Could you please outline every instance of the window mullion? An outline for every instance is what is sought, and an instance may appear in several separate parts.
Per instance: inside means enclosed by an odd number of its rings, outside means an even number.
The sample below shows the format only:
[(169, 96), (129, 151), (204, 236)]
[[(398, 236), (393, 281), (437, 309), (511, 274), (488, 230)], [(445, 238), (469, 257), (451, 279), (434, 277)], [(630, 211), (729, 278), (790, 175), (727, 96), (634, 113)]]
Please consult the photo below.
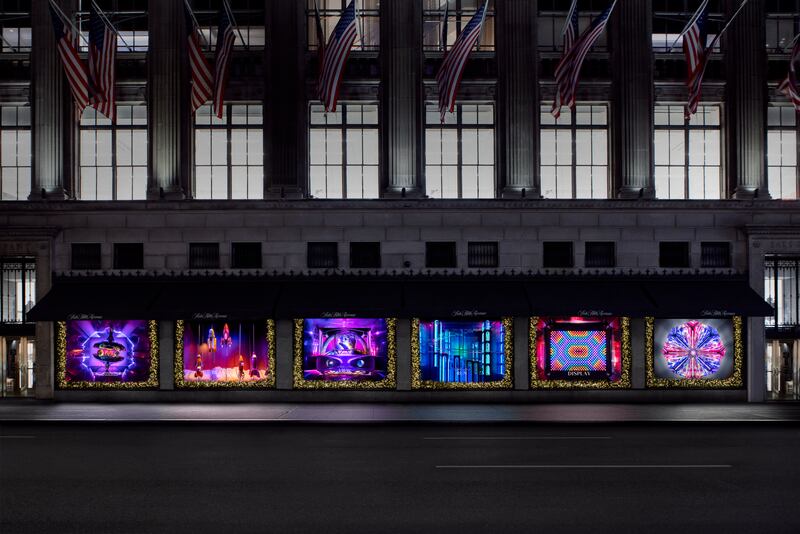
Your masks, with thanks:
[(232, 135), (234, 127), (231, 120), (231, 105), (229, 104), (225, 106), (226, 128), (226, 139), (227, 175), (227, 198), (232, 200), (232, 186), (233, 188), (232, 179)]
[(341, 109), (342, 114), (341, 127), (341, 162), (342, 198), (348, 198), (347, 183), (347, 112), (346, 105), (342, 104)]

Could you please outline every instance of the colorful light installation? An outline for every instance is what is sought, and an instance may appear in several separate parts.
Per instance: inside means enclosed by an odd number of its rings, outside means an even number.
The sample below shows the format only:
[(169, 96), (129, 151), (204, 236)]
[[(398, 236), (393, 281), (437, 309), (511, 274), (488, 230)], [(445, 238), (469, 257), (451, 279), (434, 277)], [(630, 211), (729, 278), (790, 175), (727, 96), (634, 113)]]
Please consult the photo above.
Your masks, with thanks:
[(734, 372), (733, 354), (735, 349), (733, 323), (732, 319), (691, 319), (659, 319), (654, 321), (653, 333), (654, 341), (653, 354), (654, 358), (653, 367), (656, 378), (693, 382), (727, 379)]
[(495, 382), (503, 380), (506, 374), (505, 349), (505, 331), (502, 321), (498, 320), (471, 321), (467, 320), (457, 320), (445, 321), (419, 321), (420, 367), (420, 380), (443, 383), (476, 383)]
[(151, 342), (148, 321), (144, 320), (74, 320), (65, 322), (64, 341), (64, 362), (63, 373), (59, 381), (62, 385), (95, 384), (107, 384), (112, 387), (117, 384), (147, 383), (151, 377)]
[(387, 319), (346, 318), (334, 319), (304, 319), (303, 324), (303, 341), (302, 368), (303, 378), (308, 381), (341, 382), (376, 382), (387, 378), (388, 360)]
[(183, 325), (183, 373), (182, 380), (187, 383), (214, 383), (226, 385), (232, 385), (263, 381), (271, 375), (270, 350), (265, 321), (232, 322), (222, 320), (218, 321), (186, 321)]

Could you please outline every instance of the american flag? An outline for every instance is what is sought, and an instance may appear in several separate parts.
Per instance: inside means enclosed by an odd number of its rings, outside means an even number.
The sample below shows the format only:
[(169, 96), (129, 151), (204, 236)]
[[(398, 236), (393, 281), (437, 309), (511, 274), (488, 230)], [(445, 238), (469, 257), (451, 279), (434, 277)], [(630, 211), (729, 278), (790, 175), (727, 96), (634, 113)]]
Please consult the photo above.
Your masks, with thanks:
[(89, 45), (88, 58), (89, 74), (93, 84), (97, 88), (97, 92), (91, 99), (91, 105), (108, 118), (114, 123), (116, 118), (115, 95), (115, 61), (117, 45), (116, 34), (101, 16), (96, 4), (92, 2), (90, 6), (89, 33)]
[(86, 67), (79, 55), (75, 44), (71, 24), (67, 21), (57, 12), (51, 2), (49, 7), (54, 28), (58, 53), (61, 60), (63, 69), (69, 83), (78, 114), (89, 104), (90, 94), (90, 85), (88, 72)]
[(323, 55), (323, 59), (318, 82), (318, 97), (323, 104), (326, 112), (335, 112), (341, 83), (346, 63), (353, 43), (357, 35), (357, 26), (355, 4), (355, 0), (351, 0), (344, 10), (325, 47)]
[(688, 28), (683, 36), (683, 49), (687, 64), (687, 77), (688, 99), (684, 114), (687, 119), (696, 112), (700, 100), (703, 76), (711, 47), (707, 49), (707, 34), (708, 0), (704, 0), (690, 21)]
[(572, 109), (575, 105), (577, 87), (579, 82), (581, 68), (586, 56), (603, 32), (616, 4), (616, 0), (614, 0), (609, 7), (596, 17), (573, 44), (567, 53), (563, 56), (556, 69), (555, 76), (557, 87), (557, 93), (551, 113), (557, 119), (560, 115), (560, 109), (564, 104)]
[[(577, 5), (577, 0), (573, 0), (570, 7), (563, 30), (563, 45), (562, 58), (566, 56), (570, 51), (579, 32), (579, 19)], [(560, 115), (561, 103), (561, 96), (560, 91), (556, 91), (555, 97), (551, 112), (557, 119)]]
[(235, 36), (233, 25), (225, 5), (220, 11), (216, 46), (213, 100), (214, 109), (218, 118), (222, 118), (224, 111), (224, 95), (227, 82), (230, 62)]
[(189, 6), (185, 4), (185, 12), (187, 35), (187, 46), (191, 75), (191, 106), (192, 114), (194, 114), (198, 108), (206, 103), (210, 99), (212, 94), (213, 78), (210, 66), (203, 52), (197, 28)]
[(799, 58), (800, 60), (800, 39), (795, 41), (790, 58), (788, 75), (778, 87), (778, 91), (788, 97), (791, 101), (796, 111), (800, 113), (800, 87), (798, 87), (798, 83), (796, 71), (796, 63)]
[(445, 113), (453, 112), (458, 89), (464, 69), (470, 53), (480, 35), (485, 17), (487, 5), (489, 0), (485, 0), (461, 32), (450, 50), (445, 57), (436, 76), (439, 92), (439, 101), (440, 121), (444, 122)]

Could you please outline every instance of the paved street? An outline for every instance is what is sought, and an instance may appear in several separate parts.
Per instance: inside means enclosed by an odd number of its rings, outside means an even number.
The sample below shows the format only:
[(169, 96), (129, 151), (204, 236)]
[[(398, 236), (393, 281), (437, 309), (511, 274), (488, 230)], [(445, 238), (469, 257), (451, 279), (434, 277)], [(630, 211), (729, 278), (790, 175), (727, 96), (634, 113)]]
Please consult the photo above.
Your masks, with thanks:
[(703, 423), (539, 425), (349, 425), (169, 423), (39, 423), (0, 423), (0, 531), (4, 534), (32, 533), (275, 532), (799, 532), (800, 428), (790, 423)]

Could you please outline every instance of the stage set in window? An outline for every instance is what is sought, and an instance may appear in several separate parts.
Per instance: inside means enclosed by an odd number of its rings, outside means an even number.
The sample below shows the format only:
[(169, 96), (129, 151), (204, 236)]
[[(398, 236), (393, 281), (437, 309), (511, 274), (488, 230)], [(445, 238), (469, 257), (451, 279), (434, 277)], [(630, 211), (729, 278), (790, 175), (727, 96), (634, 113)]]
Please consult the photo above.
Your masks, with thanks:
[(743, 387), (742, 370), (743, 347), (742, 334), (742, 317), (733, 318), (673, 319), (646, 319), (647, 387), (687, 387), (708, 388)]
[(531, 387), (535, 389), (550, 388), (571, 388), (604, 389), (630, 387), (630, 357), (631, 351), (629, 325), (629, 317), (540, 317), (531, 319), (530, 327), (531, 373)]
[(158, 386), (158, 330), (156, 321), (136, 320), (72, 320), (57, 323), (56, 351), (57, 355), (57, 387), (64, 389), (91, 389), (154, 388)]
[(234, 388), (268, 388), (274, 386), (275, 336), (275, 329), (273, 320), (249, 321), (203, 320), (194, 321), (177, 321), (176, 326), (175, 374), (176, 385), (181, 388), (207, 387)]
[(493, 389), (510, 388), (512, 384), (513, 331), (511, 318), (490, 320), (429, 320), (413, 319), (412, 324), (412, 384), (415, 389)]
[(370, 318), (316, 318), (316, 319), (295, 319), (294, 342), (295, 359), (294, 372), (294, 383), (296, 388), (335, 388), (380, 389), (393, 388), (395, 384), (395, 356), (396, 352), (395, 331), (396, 319)]

